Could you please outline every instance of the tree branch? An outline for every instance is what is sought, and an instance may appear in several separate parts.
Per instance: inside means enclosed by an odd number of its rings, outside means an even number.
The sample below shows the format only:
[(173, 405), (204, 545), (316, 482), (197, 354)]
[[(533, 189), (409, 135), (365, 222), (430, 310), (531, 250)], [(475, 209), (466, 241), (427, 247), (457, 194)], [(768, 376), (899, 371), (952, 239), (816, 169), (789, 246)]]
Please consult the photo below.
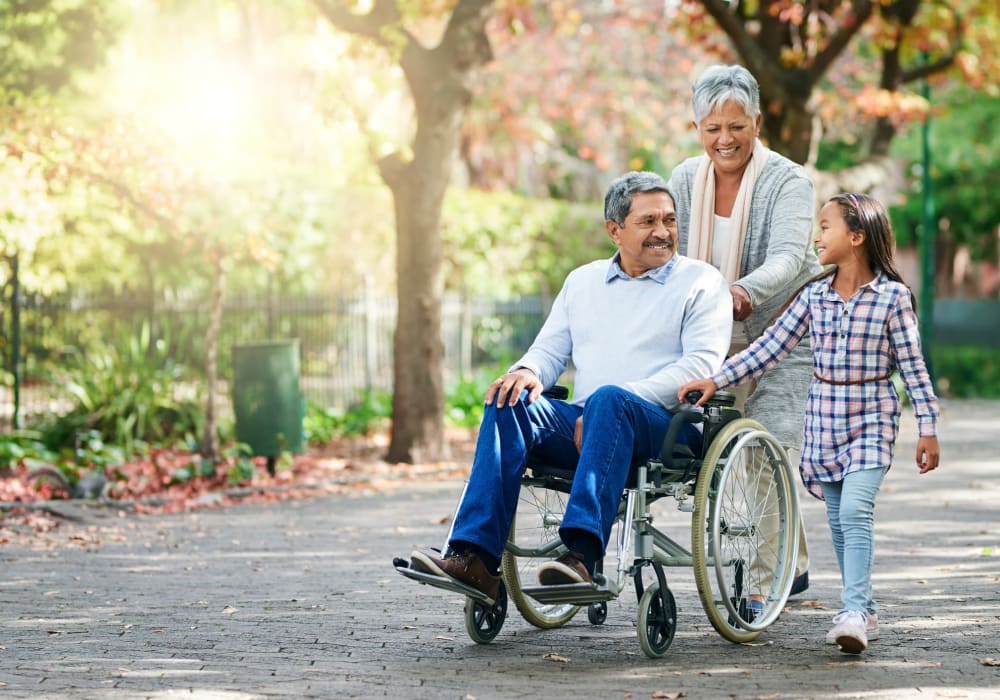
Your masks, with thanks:
[(12, 143), (3, 143), (2, 146), (20, 153), (32, 153), (51, 165), (64, 168), (70, 173), (81, 176), (96, 183), (107, 187), (137, 210), (155, 220), (177, 236), (182, 237), (184, 233), (175, 222), (138, 197), (131, 189), (122, 183), (102, 173), (78, 165), (57, 160), (37, 148), (24, 148)]
[(948, 53), (935, 60), (902, 71), (900, 79), (902, 83), (908, 83), (928, 76), (944, 70), (953, 65), (962, 47), (964, 39), (963, 17), (955, 8), (949, 7), (953, 16), (954, 35)]
[(873, 10), (873, 3), (869, 0), (854, 0), (851, 13), (856, 21), (850, 23), (845, 20), (839, 27), (823, 50), (817, 53), (809, 68), (810, 82), (815, 85), (823, 76), (832, 64), (844, 50), (851, 40), (868, 20)]
[(772, 98), (788, 99), (784, 70), (778, 62), (767, 54), (747, 31), (743, 23), (730, 8), (730, 4), (722, 0), (702, 0), (702, 4), (730, 39), (746, 66), (757, 78), (759, 82), (765, 83), (778, 94), (772, 94)]
[(485, 15), (494, 0), (460, 0), (455, 7), (450, 18), (439, 48), (455, 56), (454, 66), (463, 71), (492, 61), (493, 55), (485, 29), (486, 23)]
[(408, 43), (414, 38), (401, 26), (401, 17), (395, 0), (376, 0), (370, 12), (363, 15), (350, 12), (346, 3), (342, 0), (312, 0), (331, 24), (343, 31), (365, 37), (384, 47), (393, 46), (382, 30), (396, 26), (407, 38)]

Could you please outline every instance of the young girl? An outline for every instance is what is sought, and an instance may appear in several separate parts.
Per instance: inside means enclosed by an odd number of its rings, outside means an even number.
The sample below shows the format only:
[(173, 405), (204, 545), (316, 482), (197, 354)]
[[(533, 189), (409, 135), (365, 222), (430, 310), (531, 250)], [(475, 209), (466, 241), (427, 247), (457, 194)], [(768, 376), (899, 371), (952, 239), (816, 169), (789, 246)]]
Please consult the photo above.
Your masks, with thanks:
[(909, 288), (902, 281), (893, 263), (894, 236), (884, 206), (865, 195), (843, 194), (832, 197), (821, 209), (815, 243), (820, 263), (832, 267), (803, 286), (774, 324), (748, 348), (730, 358), (713, 377), (692, 382), (680, 388), (678, 398), (695, 389), (703, 393), (698, 405), (703, 404), (719, 389), (757, 377), (786, 356), (809, 331), (813, 354), (814, 377), (808, 394), (803, 451), (800, 467), (802, 479), (810, 493), (824, 501), (842, 579), (842, 609), (825, 641), (838, 644), (844, 653), (861, 653), (878, 634), (876, 606), (872, 597), (873, 531), (874, 498), (890, 465), (901, 408), (890, 375), (898, 367), (918, 420), (917, 466), (921, 474), (937, 468), (940, 454), (936, 436), (937, 402), (920, 350), (917, 321)]

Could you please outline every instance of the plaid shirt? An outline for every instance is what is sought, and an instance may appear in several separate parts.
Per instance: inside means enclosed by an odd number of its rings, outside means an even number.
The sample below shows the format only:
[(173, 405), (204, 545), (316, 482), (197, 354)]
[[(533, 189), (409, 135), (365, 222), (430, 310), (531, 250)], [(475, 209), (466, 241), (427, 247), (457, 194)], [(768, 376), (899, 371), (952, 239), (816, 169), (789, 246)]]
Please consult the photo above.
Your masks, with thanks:
[(800, 468), (805, 485), (813, 495), (822, 498), (819, 481), (840, 481), (847, 473), (870, 468), (889, 468), (898, 428), (900, 405), (894, 385), (887, 377), (898, 368), (915, 411), (920, 437), (936, 435), (938, 405), (920, 350), (918, 325), (907, 286), (889, 279), (881, 272), (870, 282), (864, 285), (846, 302), (832, 288), (833, 275), (807, 285), (772, 326), (744, 351), (728, 359), (712, 380), (721, 388), (755, 378), (786, 356), (810, 330), (815, 375), (834, 382), (862, 382), (855, 384), (833, 384), (813, 378), (807, 402), (803, 454)]

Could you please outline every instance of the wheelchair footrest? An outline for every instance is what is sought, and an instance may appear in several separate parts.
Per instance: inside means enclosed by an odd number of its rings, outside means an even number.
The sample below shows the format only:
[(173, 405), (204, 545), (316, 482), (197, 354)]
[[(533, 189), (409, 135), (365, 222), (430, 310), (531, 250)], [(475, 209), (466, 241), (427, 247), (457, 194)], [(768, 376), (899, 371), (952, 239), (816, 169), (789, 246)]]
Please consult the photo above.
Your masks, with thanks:
[(617, 594), (604, 585), (584, 583), (572, 583), (574, 584), (542, 585), (521, 588), (523, 593), (544, 604), (559, 604), (563, 603), (580, 604), (586, 604), (610, 601), (616, 598)]
[(439, 576), (414, 569), (404, 565), (396, 564), (395, 569), (402, 575), (421, 583), (464, 595), (474, 600), (488, 605), (492, 604), (487, 595), (472, 587), (447, 577)]

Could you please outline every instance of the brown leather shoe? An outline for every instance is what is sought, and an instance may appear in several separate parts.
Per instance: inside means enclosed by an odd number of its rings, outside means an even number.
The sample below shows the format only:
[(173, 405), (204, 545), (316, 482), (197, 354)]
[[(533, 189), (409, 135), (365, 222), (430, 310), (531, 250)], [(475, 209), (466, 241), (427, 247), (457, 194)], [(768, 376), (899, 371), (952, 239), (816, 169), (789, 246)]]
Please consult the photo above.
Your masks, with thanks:
[(414, 550), (411, 554), (410, 567), (418, 571), (452, 579), (468, 585), (481, 592), (488, 597), (487, 603), (493, 605), (499, 589), (500, 576), (490, 573), (481, 558), (475, 553), (468, 553), (460, 555), (454, 555), (442, 558), (419, 550)]
[(592, 577), (585, 564), (582, 556), (576, 552), (568, 551), (556, 559), (545, 563), (540, 566), (538, 572), (539, 582), (543, 585), (553, 585), (583, 583), (593, 583)]

